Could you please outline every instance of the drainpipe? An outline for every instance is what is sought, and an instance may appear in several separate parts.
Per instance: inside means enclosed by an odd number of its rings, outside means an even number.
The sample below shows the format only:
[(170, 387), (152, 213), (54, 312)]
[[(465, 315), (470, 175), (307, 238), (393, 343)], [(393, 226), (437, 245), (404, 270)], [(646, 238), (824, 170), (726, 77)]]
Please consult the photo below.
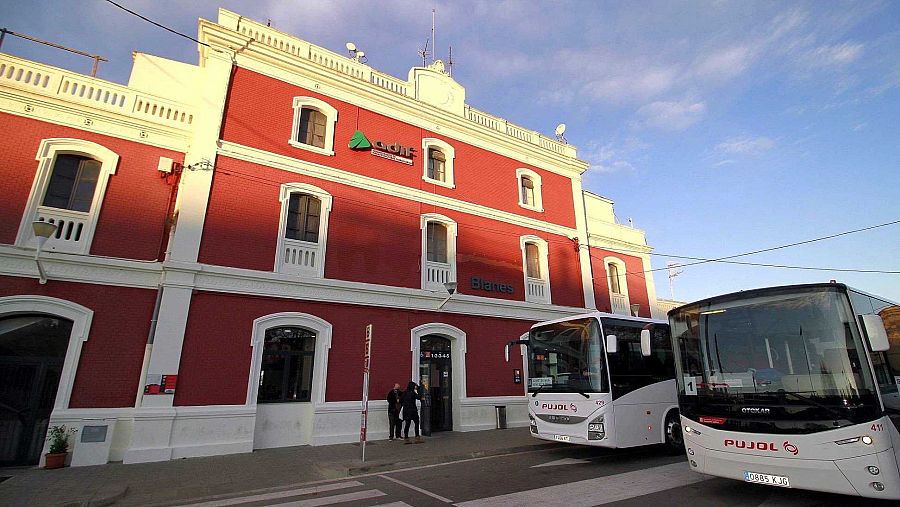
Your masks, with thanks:
[(135, 401), (135, 408), (140, 408), (144, 392), (144, 385), (147, 373), (149, 362), (151, 355), (159, 314), (163, 290), (162, 285), (157, 288), (157, 294), (152, 316), (150, 323), (150, 328), (144, 354), (140, 379)]

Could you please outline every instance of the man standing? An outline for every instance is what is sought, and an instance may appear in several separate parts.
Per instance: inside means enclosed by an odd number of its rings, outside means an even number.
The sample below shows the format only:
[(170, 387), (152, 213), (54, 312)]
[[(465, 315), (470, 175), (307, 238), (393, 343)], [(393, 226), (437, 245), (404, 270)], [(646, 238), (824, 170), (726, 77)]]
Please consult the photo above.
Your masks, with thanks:
[(415, 431), (416, 443), (422, 443), (423, 441), (420, 435), (419, 428), (419, 419), (418, 410), (416, 405), (416, 401), (421, 399), (417, 386), (414, 382), (410, 381), (406, 389), (401, 396), (401, 402), (403, 413), (403, 418), (405, 422), (404, 431), (404, 439), (406, 444), (411, 443), (409, 439), (409, 430), (410, 422), (415, 422)]
[(387, 397), (389, 426), (389, 440), (399, 439), (401, 436), (401, 424), (400, 415), (401, 405), (400, 401), (401, 395), (400, 384), (395, 382), (393, 389), (388, 393)]

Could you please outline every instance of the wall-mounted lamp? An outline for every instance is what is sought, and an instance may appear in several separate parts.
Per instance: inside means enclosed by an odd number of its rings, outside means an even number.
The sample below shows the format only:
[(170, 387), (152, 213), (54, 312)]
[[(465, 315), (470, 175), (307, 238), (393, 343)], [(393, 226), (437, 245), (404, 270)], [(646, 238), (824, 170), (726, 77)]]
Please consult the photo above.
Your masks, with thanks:
[(441, 303), (437, 308), (437, 310), (441, 310), (443, 306), (447, 303), (456, 291), (458, 284), (456, 281), (449, 281), (444, 283), (445, 288), (449, 294)]
[(640, 304), (634, 303), (635, 304), (630, 304), (630, 309), (632, 313), (633, 316), (637, 317), (639, 312), (640, 306)]
[(39, 273), (39, 283), (44, 285), (47, 281), (47, 277), (40, 260), (40, 254), (43, 246), (46, 242), (57, 230), (57, 225), (55, 224), (44, 221), (35, 221), (31, 224), (33, 229), (37, 243), (37, 247), (35, 255), (35, 261), (37, 265)]

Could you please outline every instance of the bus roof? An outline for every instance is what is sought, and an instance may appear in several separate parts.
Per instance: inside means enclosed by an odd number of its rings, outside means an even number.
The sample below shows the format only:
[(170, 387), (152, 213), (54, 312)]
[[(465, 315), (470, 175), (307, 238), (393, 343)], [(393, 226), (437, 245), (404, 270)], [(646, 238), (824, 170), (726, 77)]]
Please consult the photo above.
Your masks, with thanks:
[(591, 312), (548, 321), (539, 322), (533, 325), (532, 328), (552, 324), (579, 319), (590, 318), (600, 318), (624, 320), (647, 323), (660, 324), (668, 324), (668, 320), (642, 317), (636, 317), (619, 314), (614, 314), (596, 311), (595, 312)]
[(842, 283), (831, 282), (827, 283), (800, 284), (768, 287), (739, 291), (711, 297), (682, 305), (669, 311), (667, 315), (671, 315), (684, 308), (697, 305), (719, 303), (739, 299), (755, 297), (769, 293), (788, 292), (796, 290), (803, 290), (819, 288), (836, 289), (846, 292), (851, 290), (892, 304), (897, 304), (882, 297), (881, 297), (850, 287)]

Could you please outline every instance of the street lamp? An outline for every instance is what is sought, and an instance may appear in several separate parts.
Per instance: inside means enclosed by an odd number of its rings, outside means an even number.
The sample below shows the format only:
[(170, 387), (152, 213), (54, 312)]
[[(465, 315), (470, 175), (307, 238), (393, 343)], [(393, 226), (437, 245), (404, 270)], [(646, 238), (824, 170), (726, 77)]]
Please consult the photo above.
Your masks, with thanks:
[(444, 283), (445, 288), (449, 294), (441, 303), (437, 308), (438, 311), (442, 309), (442, 308), (449, 300), (456, 291), (458, 285), (456, 281), (449, 281)]
[(37, 247), (35, 255), (35, 261), (37, 265), (39, 273), (39, 284), (46, 284), (47, 280), (47, 277), (40, 260), (41, 249), (46, 242), (57, 230), (57, 225), (55, 224), (44, 221), (35, 221), (31, 224), (33, 229), (37, 243)]

